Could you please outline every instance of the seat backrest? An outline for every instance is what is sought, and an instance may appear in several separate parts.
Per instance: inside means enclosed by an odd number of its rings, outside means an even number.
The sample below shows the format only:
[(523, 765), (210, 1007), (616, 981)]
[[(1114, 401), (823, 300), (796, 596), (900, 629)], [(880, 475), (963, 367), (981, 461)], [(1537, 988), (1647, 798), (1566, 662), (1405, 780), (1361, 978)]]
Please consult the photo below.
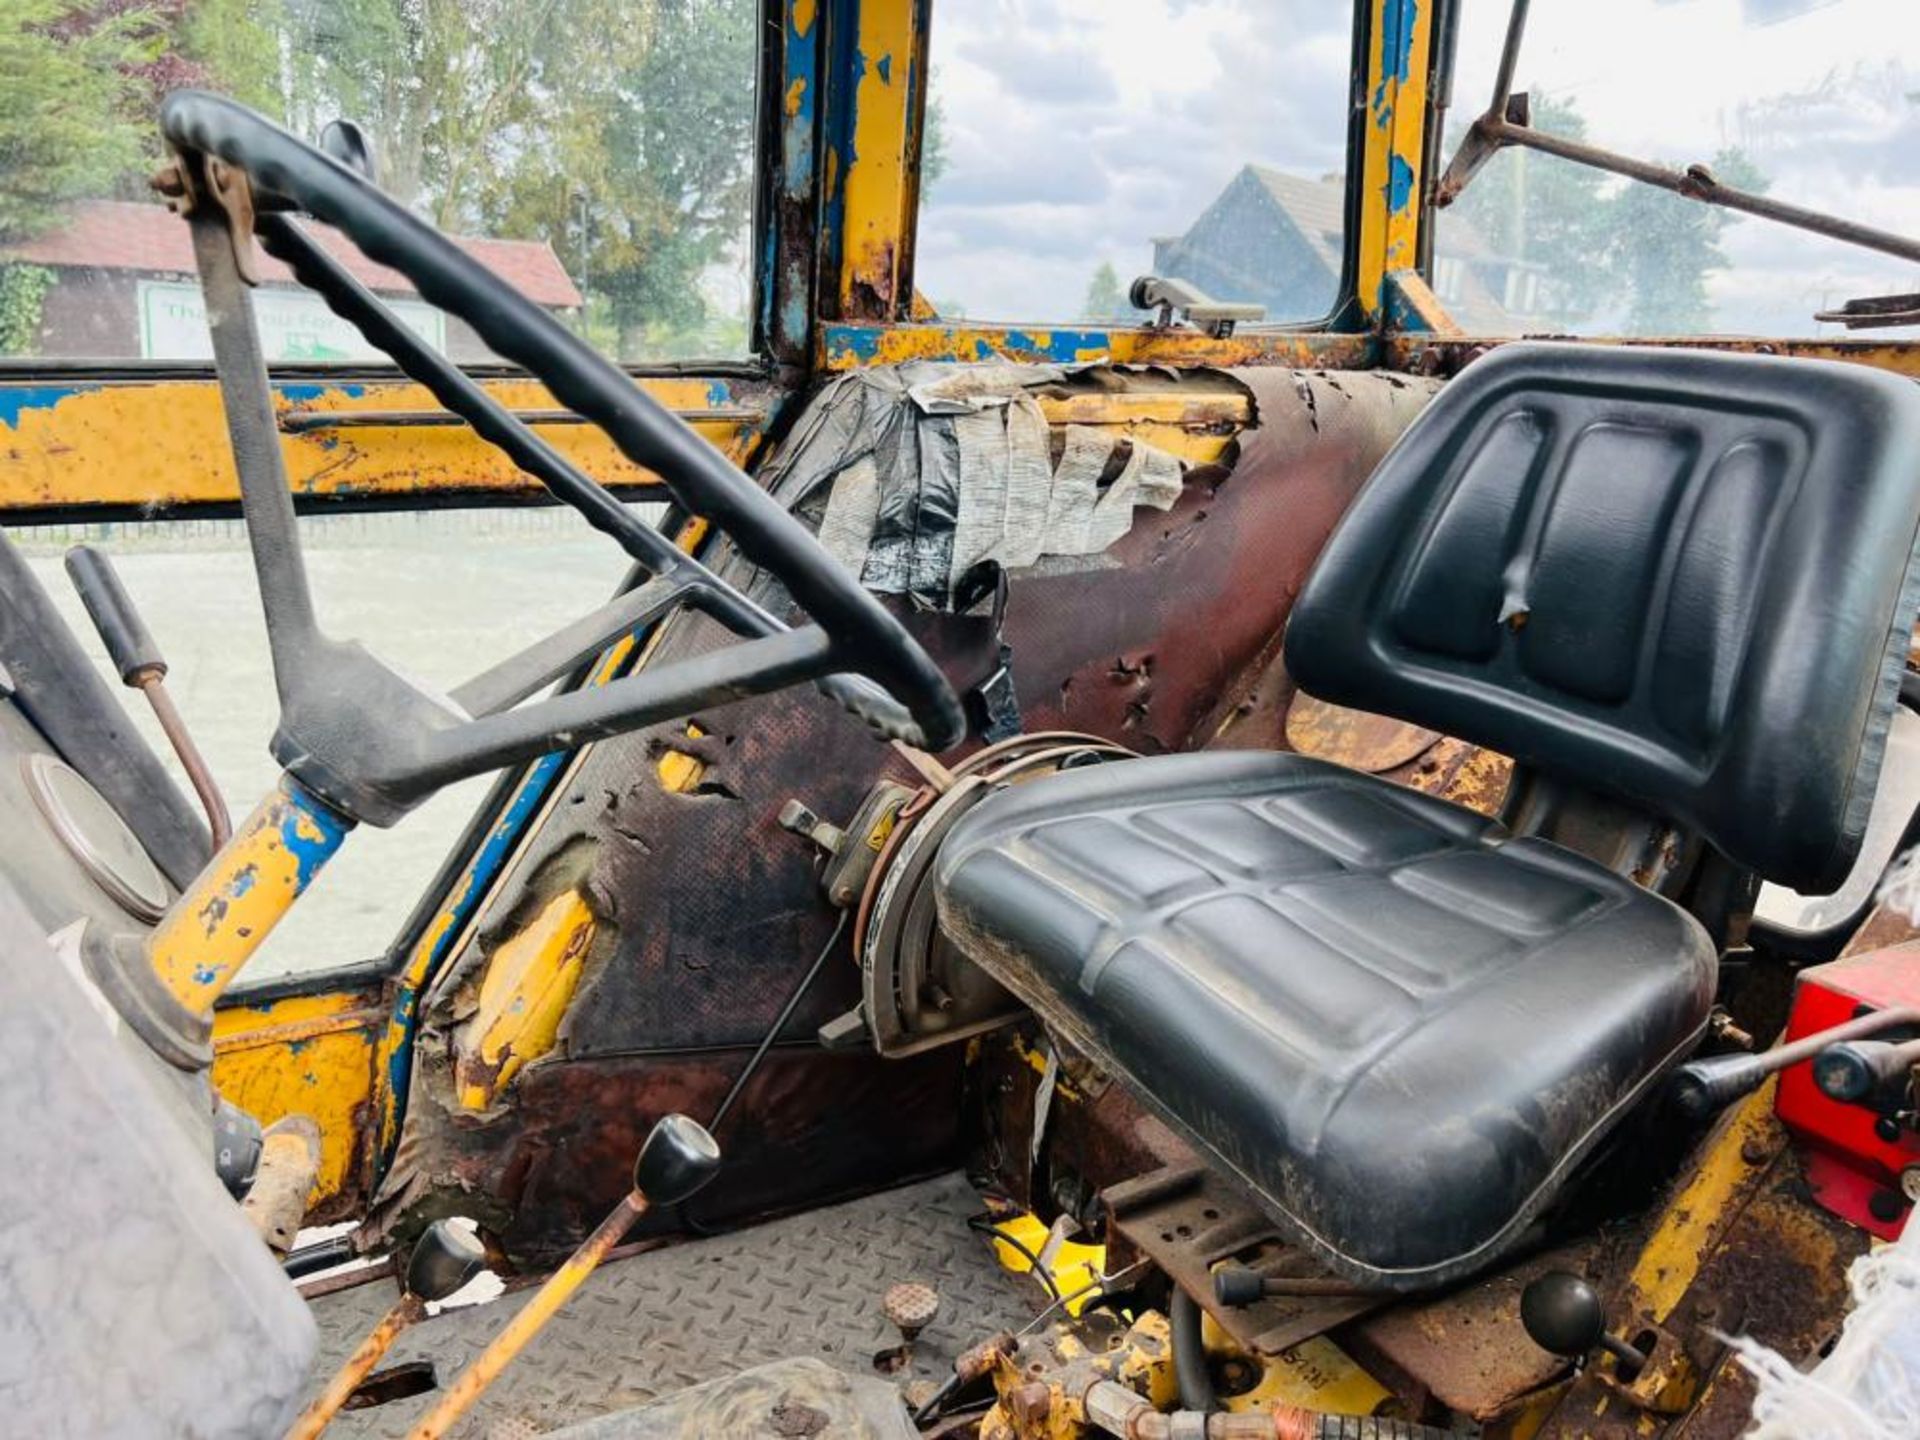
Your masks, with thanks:
[(1284, 648), (1289, 671), (1313, 695), (1441, 730), (1646, 808), (1696, 832), (1736, 862), (1809, 894), (1843, 881), (1864, 831), (1919, 599), (1913, 560), (1920, 515), (1920, 385), (1861, 366), (1697, 351), (1514, 343), (1472, 363), (1412, 424), (1357, 497), (1296, 603)]

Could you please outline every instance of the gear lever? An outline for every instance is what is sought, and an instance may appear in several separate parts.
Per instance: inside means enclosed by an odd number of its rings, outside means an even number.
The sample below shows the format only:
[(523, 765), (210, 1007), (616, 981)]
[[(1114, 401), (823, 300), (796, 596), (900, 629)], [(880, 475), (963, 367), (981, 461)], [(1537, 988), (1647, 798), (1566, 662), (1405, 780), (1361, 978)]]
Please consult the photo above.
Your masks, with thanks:
[(636, 1162), (632, 1189), (449, 1388), (437, 1407), (412, 1431), (409, 1440), (439, 1440), (578, 1288), (627, 1232), (653, 1206), (671, 1206), (690, 1197), (713, 1178), (720, 1164), (719, 1147), (704, 1127), (684, 1115), (672, 1114), (660, 1120), (649, 1135)]
[(423, 1316), (427, 1302), (444, 1300), (463, 1287), (485, 1267), (485, 1250), (472, 1234), (442, 1219), (429, 1226), (415, 1245), (404, 1276), (402, 1296), (369, 1333), (289, 1431), (285, 1440), (314, 1440), (359, 1387), (405, 1329)]

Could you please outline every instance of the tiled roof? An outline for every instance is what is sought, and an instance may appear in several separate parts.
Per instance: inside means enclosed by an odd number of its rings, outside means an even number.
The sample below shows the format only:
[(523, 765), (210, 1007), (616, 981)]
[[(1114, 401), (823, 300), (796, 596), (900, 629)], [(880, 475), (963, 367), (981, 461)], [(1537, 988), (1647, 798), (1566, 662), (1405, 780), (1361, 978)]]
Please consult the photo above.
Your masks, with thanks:
[[(191, 275), (196, 272), (188, 224), (162, 206), (120, 201), (85, 201), (72, 206), (67, 224), (33, 239), (0, 248), (0, 257), (51, 266)], [(583, 298), (546, 242), (455, 236), (453, 242), (536, 304), (551, 308), (578, 307)], [(398, 272), (370, 261), (338, 232), (308, 219), (301, 222), (326, 250), (370, 290), (389, 295), (413, 295), (414, 287)], [(261, 279), (268, 283), (292, 283), (291, 275), (282, 263), (261, 255)]]
[(1342, 179), (1313, 180), (1256, 165), (1248, 165), (1248, 169), (1286, 213), (1334, 274), (1339, 272), (1345, 221), (1345, 185)]

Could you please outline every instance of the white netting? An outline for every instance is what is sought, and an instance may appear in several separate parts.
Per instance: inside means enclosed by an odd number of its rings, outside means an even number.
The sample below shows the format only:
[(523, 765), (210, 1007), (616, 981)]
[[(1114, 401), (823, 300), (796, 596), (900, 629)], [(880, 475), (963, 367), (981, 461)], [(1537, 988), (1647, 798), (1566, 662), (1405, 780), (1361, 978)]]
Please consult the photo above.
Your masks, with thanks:
[(1908, 1226), (1901, 1240), (1855, 1262), (1848, 1274), (1856, 1304), (1832, 1353), (1809, 1371), (1799, 1371), (1773, 1350), (1743, 1338), (1732, 1341), (1742, 1363), (1759, 1378), (1759, 1392), (1753, 1409), (1757, 1423), (1747, 1440), (1911, 1440), (1920, 1435), (1920, 1226)]

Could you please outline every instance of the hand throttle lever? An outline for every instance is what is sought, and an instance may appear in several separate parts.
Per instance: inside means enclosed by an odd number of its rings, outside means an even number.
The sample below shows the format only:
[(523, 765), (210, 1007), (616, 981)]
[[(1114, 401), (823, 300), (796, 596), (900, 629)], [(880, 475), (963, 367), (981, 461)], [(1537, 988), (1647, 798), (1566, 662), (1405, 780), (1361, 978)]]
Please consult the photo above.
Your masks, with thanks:
[(208, 816), (213, 850), (218, 851), (232, 835), (229, 811), (207, 765), (164, 684), (168, 665), (106, 552), (82, 544), (67, 551), (64, 565), (123, 683), (144, 693)]
[(1730, 1054), (1697, 1059), (1677, 1068), (1671, 1082), (1671, 1095), (1681, 1111), (1691, 1119), (1703, 1119), (1758, 1088), (1766, 1079), (1796, 1063), (1813, 1059), (1830, 1046), (1865, 1038), (1898, 1026), (1920, 1024), (1920, 1008), (1901, 1006), (1877, 1010), (1757, 1054)]

